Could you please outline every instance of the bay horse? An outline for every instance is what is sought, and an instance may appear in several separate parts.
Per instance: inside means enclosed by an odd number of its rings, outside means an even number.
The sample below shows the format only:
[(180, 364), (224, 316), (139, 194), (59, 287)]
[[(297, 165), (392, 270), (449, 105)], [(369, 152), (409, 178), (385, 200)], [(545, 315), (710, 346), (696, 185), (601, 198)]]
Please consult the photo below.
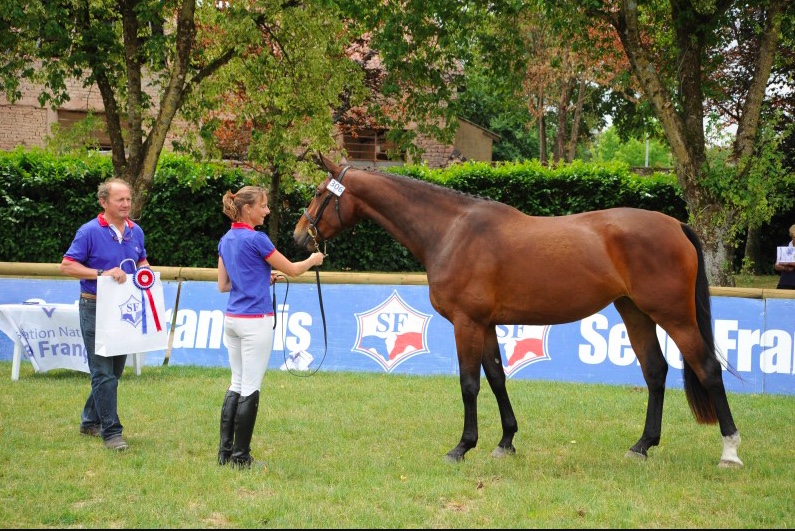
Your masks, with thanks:
[(731, 413), (713, 337), (709, 289), (700, 242), (691, 227), (662, 213), (632, 208), (616, 208), (556, 217), (533, 217), (505, 204), (411, 178), (339, 166), (321, 154), (320, 160), (328, 173), (293, 231), (296, 245), (314, 252), (320, 244), (365, 218), (375, 222), (411, 252), (426, 269), (430, 301), (437, 312), (453, 324), (464, 410), (464, 426), (460, 442), (446, 454), (446, 459), (457, 463), (478, 443), (477, 397), (480, 389), (481, 367), (495, 396), (501, 417), (502, 437), (492, 455), (498, 458), (516, 453), (512, 440), (519, 427), (506, 388), (506, 376), (496, 334), (496, 325), (551, 325), (578, 321), (613, 303), (623, 321), (649, 391), (643, 434), (625, 455), (646, 460), (649, 448), (659, 444), (668, 364), (657, 341), (656, 324), (668, 333), (681, 352), (684, 362), (684, 387), (690, 408), (698, 424), (719, 424), (723, 445), (720, 467), (743, 467), (738, 455), (740, 437)]

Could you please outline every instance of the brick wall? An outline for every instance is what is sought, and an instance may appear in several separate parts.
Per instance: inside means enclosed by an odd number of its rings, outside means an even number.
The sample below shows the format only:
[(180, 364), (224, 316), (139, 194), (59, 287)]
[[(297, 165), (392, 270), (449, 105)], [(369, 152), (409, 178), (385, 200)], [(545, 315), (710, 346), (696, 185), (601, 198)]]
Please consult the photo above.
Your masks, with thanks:
[[(38, 86), (22, 80), (20, 87), (23, 97), (12, 104), (0, 93), (0, 150), (11, 150), (18, 146), (41, 147), (45, 145), (46, 138), (51, 132), (52, 125), (58, 122), (58, 112), (47, 107), (41, 107), (37, 99), (40, 90)], [(81, 81), (70, 80), (66, 83), (70, 99), (62, 104), (59, 109), (71, 111), (94, 111), (104, 114), (104, 106), (97, 86), (83, 87)], [(168, 151), (172, 149), (171, 142), (183, 134), (185, 123), (175, 119), (166, 139), (164, 150)], [(159, 96), (152, 89), (147, 90), (155, 101), (159, 101)]]
[(429, 168), (445, 168), (450, 164), (454, 148), (454, 146), (440, 143), (434, 139), (425, 137), (418, 137), (417, 144), (423, 151), (422, 159), (426, 162)]
[(48, 117), (48, 110), (26, 106), (0, 105), (0, 150), (11, 150), (17, 146), (34, 147), (44, 147), (44, 136), (42, 132), (49, 130)]

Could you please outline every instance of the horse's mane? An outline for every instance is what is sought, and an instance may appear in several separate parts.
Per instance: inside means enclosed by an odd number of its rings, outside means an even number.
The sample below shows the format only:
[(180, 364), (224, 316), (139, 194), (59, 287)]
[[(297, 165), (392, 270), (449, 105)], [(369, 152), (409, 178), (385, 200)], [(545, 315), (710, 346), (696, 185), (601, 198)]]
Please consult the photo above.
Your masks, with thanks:
[(432, 189), (441, 195), (448, 196), (456, 200), (463, 199), (490, 202), (495, 202), (490, 198), (457, 190), (452, 188), (443, 186), (435, 183), (416, 178), (398, 174), (386, 173), (381, 171), (371, 170), (359, 170), (364, 172), (381, 176), (397, 181), (401, 181), (411, 186), (418, 185), (428, 187)]

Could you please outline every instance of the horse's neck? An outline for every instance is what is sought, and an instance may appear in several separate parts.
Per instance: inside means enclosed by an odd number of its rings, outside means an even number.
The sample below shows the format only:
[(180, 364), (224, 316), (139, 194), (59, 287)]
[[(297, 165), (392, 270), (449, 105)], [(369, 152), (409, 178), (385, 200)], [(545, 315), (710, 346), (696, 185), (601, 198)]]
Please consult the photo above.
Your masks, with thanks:
[(356, 195), (361, 200), (363, 211), (362, 216), (375, 222), (406, 248), (424, 265), (430, 252), (436, 247), (432, 242), (439, 242), (453, 225), (456, 215), (456, 209), (451, 209), (449, 197), (446, 201), (444, 191), (421, 181), (388, 177), (380, 174), (370, 174), (361, 180), (362, 187), (357, 186)]

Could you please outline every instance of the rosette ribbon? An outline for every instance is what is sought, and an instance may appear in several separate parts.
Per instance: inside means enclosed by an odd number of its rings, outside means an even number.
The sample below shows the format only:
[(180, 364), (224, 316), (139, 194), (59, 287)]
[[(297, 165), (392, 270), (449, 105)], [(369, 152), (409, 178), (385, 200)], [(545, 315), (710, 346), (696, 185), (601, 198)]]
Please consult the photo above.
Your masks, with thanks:
[(146, 298), (143, 305), (142, 331), (145, 335), (147, 331), (146, 300), (148, 300), (156, 327), (158, 332), (162, 330), (154, 299), (150, 289), (155, 284), (155, 274), (148, 266), (142, 266), (136, 270), (133, 276), (133, 282), (136, 287), (142, 291), (142, 298)]

